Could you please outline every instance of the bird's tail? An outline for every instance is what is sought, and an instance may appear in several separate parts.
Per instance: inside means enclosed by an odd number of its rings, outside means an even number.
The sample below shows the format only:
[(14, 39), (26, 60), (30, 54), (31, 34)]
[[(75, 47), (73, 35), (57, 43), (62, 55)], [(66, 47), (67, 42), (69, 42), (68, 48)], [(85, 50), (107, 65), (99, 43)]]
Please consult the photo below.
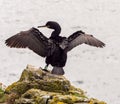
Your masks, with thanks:
[(53, 74), (60, 75), (64, 75), (64, 71), (62, 67), (53, 67), (53, 69), (51, 73)]

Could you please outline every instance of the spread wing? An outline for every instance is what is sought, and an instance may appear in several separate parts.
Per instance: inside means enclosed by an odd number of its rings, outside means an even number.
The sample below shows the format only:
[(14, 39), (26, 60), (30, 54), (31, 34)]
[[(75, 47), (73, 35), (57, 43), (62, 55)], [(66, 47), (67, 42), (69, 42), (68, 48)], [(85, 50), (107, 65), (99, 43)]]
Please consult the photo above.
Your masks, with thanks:
[(9, 38), (5, 41), (6, 45), (12, 48), (12, 47), (19, 48), (28, 48), (30, 49), (39, 55), (43, 57), (44, 57), (48, 55), (48, 51), (52, 44), (53, 43), (49, 43), (48, 38), (43, 35), (39, 30), (35, 28), (32, 28), (27, 31), (22, 31), (19, 33)]
[(87, 34), (85, 34), (85, 33), (81, 31), (78, 31), (72, 34), (72, 35), (68, 37), (68, 44), (69, 42), (67, 49), (66, 47), (66, 51), (69, 51), (75, 47), (79, 45), (84, 43), (88, 45), (102, 48), (106, 45), (101, 41), (91, 35)]

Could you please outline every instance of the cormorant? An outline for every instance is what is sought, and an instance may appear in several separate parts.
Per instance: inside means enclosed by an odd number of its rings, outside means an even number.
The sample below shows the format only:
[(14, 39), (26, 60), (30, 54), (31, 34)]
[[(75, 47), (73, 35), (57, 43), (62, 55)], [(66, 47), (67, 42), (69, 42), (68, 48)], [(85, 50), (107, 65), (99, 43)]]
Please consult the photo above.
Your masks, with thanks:
[(47, 68), (50, 63), (53, 67), (52, 74), (63, 75), (64, 73), (63, 67), (65, 66), (67, 58), (67, 53), (75, 47), (79, 45), (84, 43), (89, 45), (92, 46), (99, 47), (101, 48), (105, 46), (105, 44), (91, 35), (87, 34), (82, 31), (78, 31), (69, 36), (68, 38), (66, 37), (59, 36), (61, 31), (61, 29), (60, 25), (56, 22), (52, 21), (48, 21), (45, 26), (38, 26), (38, 28), (42, 27), (46, 27), (54, 30), (49, 38), (48, 38), (41, 33), (37, 28), (34, 28), (34, 27), (26, 31), (22, 31), (15, 35), (9, 38), (5, 41), (6, 45), (12, 48), (12, 47), (19, 48), (28, 48), (35, 52), (37, 54), (43, 57), (46, 57), (46, 65), (45, 69), (47, 69)]

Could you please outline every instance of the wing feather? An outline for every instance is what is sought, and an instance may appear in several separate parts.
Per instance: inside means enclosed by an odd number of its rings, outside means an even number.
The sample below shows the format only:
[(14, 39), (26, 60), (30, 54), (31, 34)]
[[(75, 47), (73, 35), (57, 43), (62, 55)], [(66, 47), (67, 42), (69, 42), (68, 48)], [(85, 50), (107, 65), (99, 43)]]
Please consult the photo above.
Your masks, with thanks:
[(93, 36), (92, 35), (86, 34), (85, 33), (81, 31), (78, 31), (72, 34), (72, 35), (68, 37), (68, 41), (69, 43), (67, 49), (66, 47), (66, 51), (70, 51), (70, 50), (79, 45), (84, 43), (88, 45), (101, 48), (105, 46), (105, 44), (104, 43)]
[(30, 49), (39, 55), (43, 57), (47, 56), (48, 52), (48, 48), (47, 46), (48, 42), (48, 38), (43, 35), (39, 30), (35, 28), (32, 28), (26, 31), (22, 31), (19, 33), (9, 38), (5, 41), (6, 45), (12, 48), (12, 47), (19, 48), (28, 48)]

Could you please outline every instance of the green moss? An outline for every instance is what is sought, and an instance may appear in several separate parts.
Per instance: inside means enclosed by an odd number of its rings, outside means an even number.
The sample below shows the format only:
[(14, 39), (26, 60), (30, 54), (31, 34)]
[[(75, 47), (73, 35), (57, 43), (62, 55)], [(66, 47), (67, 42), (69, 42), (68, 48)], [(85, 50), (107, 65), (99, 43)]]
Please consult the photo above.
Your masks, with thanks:
[(67, 92), (68, 91), (70, 86), (69, 85), (68, 83), (70, 82), (65, 81), (53, 80), (43, 81), (45, 80), (41, 80), (37, 82), (39, 85), (39, 87), (41, 90), (48, 91), (54, 92), (52, 91), (57, 92)]
[(28, 90), (29, 88), (30, 90), (30, 86), (29, 82), (16, 82), (6, 88), (5, 92), (8, 93), (16, 93), (21, 95), (22, 94)]
[(0, 103), (2, 103), (6, 101), (7, 96), (2, 88), (0, 88)]
[[(59, 102), (63, 102), (63, 104), (71, 104), (79, 102), (83, 102), (86, 101), (86, 98), (82, 97), (78, 97), (74, 95), (68, 95), (64, 94), (64, 96), (62, 93), (58, 93), (52, 92), (44, 91), (37, 89), (31, 89), (29, 90), (25, 93), (23, 94), (21, 98), (18, 98), (20, 99), (16, 101), (19, 102), (20, 100), (20, 102), (24, 100), (22, 99), (26, 100), (24, 99), (30, 99), (27, 101), (32, 100), (34, 103), (39, 104), (46, 104), (47, 99), (49, 103), (50, 104), (57, 104)], [(19, 104), (18, 102), (17, 104)]]
[(0, 103), (4, 103), (6, 101), (7, 97), (6, 93), (5, 95), (4, 93), (0, 98)]
[(57, 102), (57, 104), (65, 104), (67, 103), (61, 102)]
[(103, 101), (100, 101), (96, 99), (92, 98), (91, 98), (89, 102), (89, 104), (108, 104)]
[(4, 95), (4, 91), (0, 88), (0, 98)]
[(25, 81), (19, 82), (21, 81), (16, 82), (11, 85), (7, 87), (6, 92), (9, 93), (14, 92), (15, 93), (22, 94), (28, 90), (32, 88), (39, 89), (46, 91), (55, 92), (59, 92), (63, 93), (68, 91), (69, 89), (69, 84), (68, 83), (70, 82), (61, 81), (61, 82), (57, 80), (54, 80), (50, 81), (52, 80), (46, 81), (42, 80), (38, 80), (36, 81), (23, 82)]
[(86, 101), (88, 99), (81, 97), (77, 97), (73, 95), (58, 95), (54, 96), (52, 100), (54, 101), (51, 101), (55, 103), (56, 102), (61, 102), (65, 103), (70, 104), (78, 103), (79, 101), (79, 103), (82, 102)]

